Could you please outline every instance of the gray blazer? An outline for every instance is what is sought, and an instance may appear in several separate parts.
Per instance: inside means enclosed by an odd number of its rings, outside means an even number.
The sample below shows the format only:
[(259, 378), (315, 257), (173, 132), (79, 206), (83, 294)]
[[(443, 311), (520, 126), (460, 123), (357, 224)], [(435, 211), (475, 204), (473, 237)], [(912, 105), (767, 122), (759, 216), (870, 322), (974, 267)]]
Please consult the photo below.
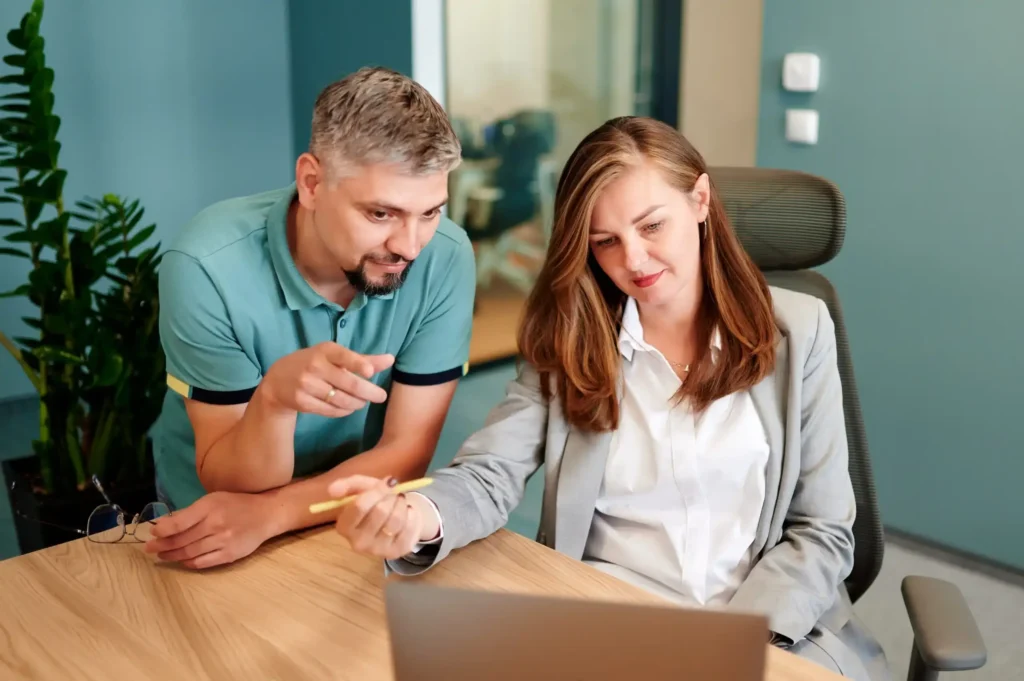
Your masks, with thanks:
[[(768, 615), (771, 629), (793, 642), (796, 653), (809, 646), (824, 649), (834, 668), (852, 677), (873, 678), (852, 668), (857, 660), (842, 663), (836, 658), (850, 652), (820, 641), (823, 636), (842, 647), (853, 613), (843, 582), (852, 569), (855, 501), (847, 466), (847, 444), (833, 322), (822, 300), (783, 289), (771, 289), (779, 333), (775, 372), (750, 390), (766, 432), (770, 451), (766, 473), (766, 494), (754, 544), (757, 561), (727, 607)], [(435, 483), (423, 492), (436, 504), (443, 520), (444, 538), (434, 551), (389, 563), (390, 568), (402, 574), (415, 574), (442, 560), (452, 551), (499, 530), (522, 499), (527, 479), (542, 467), (545, 485), (538, 541), (573, 558), (581, 559), (588, 538), (609, 451), (611, 433), (582, 433), (567, 423), (557, 400), (545, 401), (540, 394), (538, 373), (526, 365), (509, 385), (505, 399), (491, 412), (483, 428), (465, 442), (449, 468), (433, 472)], [(847, 646), (861, 659), (882, 653), (858, 626)]]

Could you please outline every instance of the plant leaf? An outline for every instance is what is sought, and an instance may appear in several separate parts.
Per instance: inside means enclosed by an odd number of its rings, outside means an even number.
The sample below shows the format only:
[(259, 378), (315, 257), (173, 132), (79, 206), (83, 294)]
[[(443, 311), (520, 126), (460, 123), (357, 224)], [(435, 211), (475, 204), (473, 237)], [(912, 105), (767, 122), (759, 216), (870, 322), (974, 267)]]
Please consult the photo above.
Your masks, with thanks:
[(7, 39), (10, 44), (17, 49), (24, 51), (28, 46), (28, 42), (23, 31), (19, 28), (10, 30), (7, 34)]
[(22, 145), (31, 144), (33, 140), (30, 132), (4, 127), (0, 127), (0, 134), (4, 139), (13, 144), (17, 144)]
[(27, 91), (19, 91), (17, 92), (9, 93), (0, 97), (0, 100), (31, 100), (31, 94)]
[(39, 217), (45, 204), (39, 201), (26, 199), (23, 202), (27, 218), (28, 224), (34, 224)]
[(120, 376), (124, 365), (123, 357), (114, 350), (111, 344), (102, 341), (91, 350), (87, 359), (88, 366), (93, 374), (93, 384), (97, 387), (104, 387), (114, 384)]
[(73, 218), (81, 222), (84, 222), (88, 224), (93, 224), (94, 216), (83, 213), (76, 211), (67, 211), (68, 214)]
[(123, 257), (116, 262), (115, 267), (121, 272), (127, 276), (134, 274), (138, 265), (138, 258), (132, 257)]
[(14, 103), (4, 104), (5, 105), (0, 106), (0, 111), (5, 111), (15, 113), (23, 113), (27, 114), (29, 111), (29, 104)]
[(7, 190), (10, 193), (21, 197), (27, 199), (44, 202), (48, 202), (40, 186), (32, 182), (26, 182), (19, 186), (12, 187)]
[(11, 130), (15, 128), (22, 129), (29, 132), (33, 126), (33, 122), (28, 117), (6, 116), (0, 119), (0, 125), (2, 125), (4, 130)]
[(76, 202), (76, 206), (84, 210), (98, 212), (102, 212), (102, 202), (92, 198), (88, 197)]
[(61, 145), (55, 141), (57, 133), (60, 127), (61, 121), (60, 116), (52, 115), (48, 117), (46, 126), (50, 139), (54, 140), (52, 153), (55, 159)]
[(67, 171), (59, 169), (52, 172), (41, 185), (41, 189), (47, 200), (52, 203), (56, 202), (62, 193), (63, 185), (67, 175)]
[(85, 362), (83, 358), (70, 352), (63, 348), (52, 346), (41, 346), (32, 350), (32, 354), (42, 361), (49, 362), (79, 365)]
[(12, 243), (32, 243), (36, 241), (36, 230), (23, 229), (22, 230), (8, 234), (3, 238)]
[(55, 248), (60, 248), (64, 242), (64, 234), (69, 222), (71, 216), (67, 213), (64, 214), (50, 220), (41, 223), (37, 226), (35, 231), (38, 235), (37, 239), (39, 243)]
[(28, 280), (34, 291), (39, 292), (44, 295), (48, 294), (61, 293), (64, 289), (64, 275), (65, 271), (64, 266), (55, 262), (44, 261), (39, 263), (34, 269), (29, 272)]
[(52, 169), (51, 157), (45, 152), (40, 151), (34, 148), (30, 148), (26, 152), (19, 156), (0, 162), (0, 167), (11, 167), (41, 171), (47, 171)]
[(47, 314), (44, 323), (44, 327), (47, 332), (57, 335), (64, 335), (69, 333), (69, 327), (67, 321), (63, 315), (59, 314)]
[(122, 253), (123, 249), (121, 243), (114, 243), (104, 247), (95, 254), (103, 261), (107, 261), (118, 254)]
[[(40, 63), (40, 70), (34, 74), (29, 84), (30, 90), (37, 93), (49, 93), (52, 87), (54, 79), (54, 71), (49, 68), (43, 68)], [(44, 98), (48, 100), (47, 112), (51, 111), (53, 104), (52, 99)]]
[(125, 251), (130, 252), (150, 238), (156, 229), (156, 225), (150, 225), (132, 236), (127, 243), (124, 248)]
[(28, 295), (32, 290), (30, 284), (22, 284), (14, 290), (0, 293), (0, 298), (19, 297)]
[(0, 255), (5, 255), (30, 259), (30, 255), (23, 251), (11, 248), (4, 247), (0, 247)]
[(30, 85), (32, 79), (22, 74), (11, 74), (6, 76), (0, 77), (0, 84)]
[(23, 227), (23, 224), (19, 221), (15, 219), (9, 218), (0, 218), (0, 227)]

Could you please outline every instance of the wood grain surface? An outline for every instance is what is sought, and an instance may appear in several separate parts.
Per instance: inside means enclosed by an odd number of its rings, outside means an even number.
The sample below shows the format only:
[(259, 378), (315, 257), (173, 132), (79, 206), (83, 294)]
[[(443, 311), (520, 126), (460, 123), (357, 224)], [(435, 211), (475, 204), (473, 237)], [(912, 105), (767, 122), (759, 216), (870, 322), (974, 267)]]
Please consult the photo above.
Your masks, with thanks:
[[(341, 679), (367, 681), (392, 678), (389, 645), (382, 598), (385, 579), (382, 563), (353, 553), (331, 529), (324, 528), (273, 540), (243, 562), (198, 573), (160, 562), (143, 552), (141, 543), (97, 544), (83, 539), (0, 563), (0, 678), (5, 681), (70, 679), (103, 681), (168, 680), (323, 681)], [(634, 602), (657, 602), (657, 598), (513, 533), (504, 531), (459, 551), (417, 580), (439, 585)], [(768, 681), (835, 681), (840, 677), (783, 651), (769, 647)]]

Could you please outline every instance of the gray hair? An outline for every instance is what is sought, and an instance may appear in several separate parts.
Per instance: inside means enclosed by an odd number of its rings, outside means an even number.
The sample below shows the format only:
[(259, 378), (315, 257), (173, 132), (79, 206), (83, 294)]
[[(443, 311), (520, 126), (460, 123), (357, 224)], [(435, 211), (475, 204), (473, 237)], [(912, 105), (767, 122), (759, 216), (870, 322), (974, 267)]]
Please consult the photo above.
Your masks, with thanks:
[(310, 152), (327, 166), (329, 175), (342, 172), (354, 165), (393, 163), (404, 165), (410, 174), (428, 174), (452, 170), (460, 163), (461, 146), (444, 109), (420, 84), (395, 71), (380, 67), (365, 67), (326, 87), (317, 98), (313, 113)]

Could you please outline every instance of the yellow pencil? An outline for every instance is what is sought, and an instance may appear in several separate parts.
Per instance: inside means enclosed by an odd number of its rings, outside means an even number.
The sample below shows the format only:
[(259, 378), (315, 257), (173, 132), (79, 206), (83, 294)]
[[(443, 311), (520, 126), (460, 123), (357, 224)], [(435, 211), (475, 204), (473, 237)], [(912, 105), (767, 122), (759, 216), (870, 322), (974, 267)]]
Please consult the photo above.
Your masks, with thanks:
[[(351, 495), (343, 498), (313, 504), (309, 506), (309, 512), (316, 514), (337, 509), (345, 506), (355, 500), (360, 495)], [(391, 491), (396, 494), (417, 490), (432, 484), (432, 478), (421, 478), (396, 485)]]

